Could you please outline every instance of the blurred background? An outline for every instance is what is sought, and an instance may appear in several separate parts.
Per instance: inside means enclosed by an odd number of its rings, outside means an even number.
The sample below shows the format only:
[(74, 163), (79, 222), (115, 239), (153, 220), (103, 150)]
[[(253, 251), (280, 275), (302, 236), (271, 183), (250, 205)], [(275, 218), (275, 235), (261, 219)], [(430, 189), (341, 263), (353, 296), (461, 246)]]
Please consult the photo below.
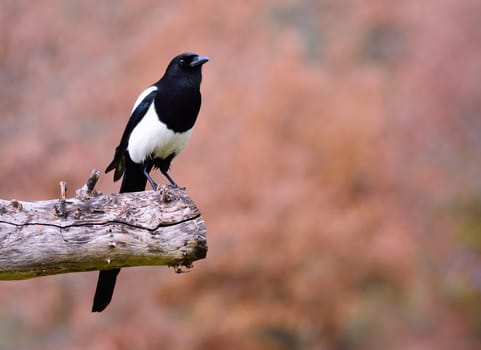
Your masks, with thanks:
[[(122, 269), (112, 303), (102, 314), (89, 312), (97, 280), (97, 272), (62, 275), (22, 281), (0, 281), (0, 349), (479, 349), (481, 345), (481, 165), (481, 1), (409, 0), (399, 2), (375, 0), (253, 0), (230, 2), (217, 0), (171, 1), (72, 0), (0, 1), (0, 198), (24, 200), (56, 199), (59, 195), (58, 181), (67, 180), (71, 197), (95, 167), (103, 170), (111, 160), (136, 98), (143, 89), (160, 78), (172, 56), (188, 50), (212, 57), (203, 70), (203, 103), (195, 131), (189, 145), (173, 163), (172, 176), (187, 189), (206, 219), (209, 249), (207, 259), (197, 262), (193, 271), (180, 275), (164, 266)], [(96, 188), (105, 193), (119, 191), (110, 174), (102, 176)], [(165, 184), (165, 179), (156, 172), (155, 179)]]

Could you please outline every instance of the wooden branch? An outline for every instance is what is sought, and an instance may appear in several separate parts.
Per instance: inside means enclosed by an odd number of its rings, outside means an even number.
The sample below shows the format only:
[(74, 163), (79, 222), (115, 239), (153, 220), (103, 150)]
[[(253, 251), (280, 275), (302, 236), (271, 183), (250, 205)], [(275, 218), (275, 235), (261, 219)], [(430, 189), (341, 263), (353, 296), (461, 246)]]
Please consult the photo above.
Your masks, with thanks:
[(197, 207), (184, 190), (163, 185), (158, 191), (152, 191), (105, 195), (97, 193), (94, 188), (100, 173), (95, 169), (84, 187), (78, 190), (75, 198), (66, 199), (66, 182), (60, 182), (61, 192), (60, 199), (31, 202), (0, 200), (0, 280), (17, 280), (62, 273), (77, 272), (146, 265), (164, 265), (173, 266), (177, 272), (182, 272), (184, 268), (191, 268), (193, 261), (205, 258), (207, 252), (206, 231), (205, 224)]

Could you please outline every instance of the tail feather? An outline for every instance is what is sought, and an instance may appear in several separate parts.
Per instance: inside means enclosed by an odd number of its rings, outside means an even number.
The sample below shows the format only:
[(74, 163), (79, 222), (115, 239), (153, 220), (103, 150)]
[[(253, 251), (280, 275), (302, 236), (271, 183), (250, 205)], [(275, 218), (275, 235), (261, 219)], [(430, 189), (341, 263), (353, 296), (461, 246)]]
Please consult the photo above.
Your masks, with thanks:
[[(106, 172), (115, 169), (114, 180), (117, 181), (123, 174), (123, 178), (119, 193), (128, 192), (135, 192), (145, 190), (147, 180), (144, 173), (144, 165), (134, 163), (126, 153), (116, 151), (114, 159), (111, 164), (107, 167)], [(120, 272), (120, 268), (100, 271), (92, 308), (92, 312), (101, 312), (108, 306), (112, 298), (118, 273)], [(151, 171), (152, 165), (148, 166), (147, 171)]]
[(120, 268), (116, 269), (99, 271), (99, 275), (98, 282), (95, 294), (92, 308), (92, 312), (100, 312), (104, 310), (109, 304), (112, 298), (117, 276), (120, 271)]
[[(125, 169), (119, 193), (129, 192), (133, 192), (144, 191), (146, 186), (147, 179), (144, 173), (144, 165), (135, 163), (129, 157), (125, 157)], [(151, 170), (152, 166), (147, 166), (148, 173)]]
[(115, 170), (114, 175), (114, 182), (119, 180), (122, 176), (126, 170), (126, 151), (118, 146), (116, 149), (115, 153), (114, 158), (110, 164), (109, 164), (105, 170), (105, 174), (113, 170)]

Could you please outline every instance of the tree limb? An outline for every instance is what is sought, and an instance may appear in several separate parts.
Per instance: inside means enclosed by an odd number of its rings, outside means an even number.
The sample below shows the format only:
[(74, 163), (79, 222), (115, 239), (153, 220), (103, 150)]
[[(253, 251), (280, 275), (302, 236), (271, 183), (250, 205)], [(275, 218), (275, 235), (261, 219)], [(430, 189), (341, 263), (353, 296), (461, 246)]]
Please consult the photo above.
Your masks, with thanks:
[(94, 170), (86, 184), (78, 190), (75, 198), (66, 199), (66, 183), (61, 181), (61, 199), (31, 202), (0, 200), (0, 280), (17, 280), (62, 273), (98, 270), (124, 267), (150, 265), (167, 265), (175, 267), (177, 272), (182, 272), (182, 267), (191, 268), (193, 261), (205, 258), (207, 252), (206, 231), (205, 224), (197, 207), (184, 190), (163, 185), (160, 190), (106, 195), (97, 193), (94, 188), (100, 173)]

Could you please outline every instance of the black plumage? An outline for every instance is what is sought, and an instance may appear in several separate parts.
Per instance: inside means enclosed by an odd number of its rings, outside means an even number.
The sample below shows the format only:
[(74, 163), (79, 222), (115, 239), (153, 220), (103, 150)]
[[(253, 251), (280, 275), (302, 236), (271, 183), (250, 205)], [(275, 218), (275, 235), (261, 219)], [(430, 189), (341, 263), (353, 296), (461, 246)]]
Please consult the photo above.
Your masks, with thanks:
[[(106, 169), (106, 173), (114, 169), (114, 181), (119, 180), (123, 175), (120, 192), (133, 192), (145, 190), (146, 181), (156, 190), (157, 185), (149, 175), (153, 167), (158, 168), (173, 186), (178, 186), (168, 172), (172, 161), (182, 150), (189, 139), (201, 105), (200, 85), (202, 80), (201, 67), (209, 58), (192, 53), (183, 53), (173, 58), (169, 64), (162, 78), (148, 88), (140, 95), (135, 104), (129, 120), (121, 138), (120, 144), (116, 148), (113, 160)], [(121, 269), (116, 269), (100, 271), (92, 309), (93, 312), (100, 312), (110, 303), (114, 289), (117, 275)]]

